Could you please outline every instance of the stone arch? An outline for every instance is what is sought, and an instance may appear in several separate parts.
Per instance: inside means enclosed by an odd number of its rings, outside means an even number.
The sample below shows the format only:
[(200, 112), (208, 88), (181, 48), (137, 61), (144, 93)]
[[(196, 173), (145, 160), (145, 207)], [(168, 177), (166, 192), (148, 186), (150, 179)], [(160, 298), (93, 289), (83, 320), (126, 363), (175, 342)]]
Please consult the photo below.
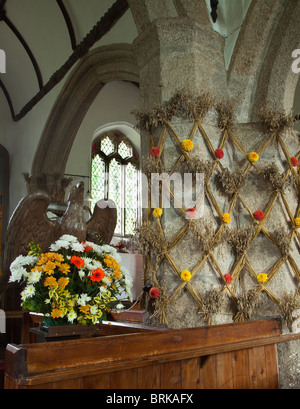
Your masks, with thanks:
[(299, 78), (299, 75), (292, 72), (292, 53), (294, 49), (300, 48), (300, 27), (299, 23), (300, 7), (300, 2), (290, 0), (285, 2), (286, 4), (285, 8), (275, 30), (266, 53), (257, 83), (256, 91), (254, 96), (253, 103), (252, 120), (257, 120), (259, 116), (261, 108), (265, 106), (270, 106), (276, 110), (289, 112), (293, 109), (295, 94)]
[(119, 45), (103, 46), (89, 52), (77, 65), (71, 74), (63, 88), (50, 114), (39, 143), (34, 159), (32, 167), (32, 176), (36, 177), (42, 174), (51, 175), (56, 174), (63, 176), (68, 157), (80, 125), (88, 110), (97, 95), (105, 84), (110, 81), (117, 80), (131, 81), (132, 82), (139, 83), (139, 73), (131, 45), (127, 44), (117, 44)]
[(286, 5), (286, 0), (280, 0), (275, 2), (272, 0), (260, 1), (262, 0), (252, 0), (244, 22), (242, 26), (232, 55), (228, 73), (228, 83), (229, 95), (236, 100), (238, 120), (245, 123), (249, 122), (252, 115), (253, 103), (258, 79), (266, 57), (266, 52), (274, 32), (274, 27), (276, 27)]

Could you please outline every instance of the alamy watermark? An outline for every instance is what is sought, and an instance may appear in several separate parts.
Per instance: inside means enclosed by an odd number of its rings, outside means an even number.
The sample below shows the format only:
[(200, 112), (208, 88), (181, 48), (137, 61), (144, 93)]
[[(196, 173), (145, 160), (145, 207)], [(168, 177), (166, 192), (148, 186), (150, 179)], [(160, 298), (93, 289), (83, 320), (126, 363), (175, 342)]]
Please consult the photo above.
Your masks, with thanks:
[[(187, 211), (186, 217), (191, 218), (198, 219), (202, 217), (204, 213), (204, 173), (197, 173), (194, 175), (191, 173), (183, 173), (185, 174), (174, 173), (170, 175), (167, 173), (152, 173), (149, 181), (148, 177), (145, 174), (141, 174), (141, 206), (143, 209), (152, 208), (157, 208), (168, 209), (172, 207), (176, 209), (186, 209)], [(110, 201), (101, 201), (96, 203), (100, 208), (111, 207), (115, 206), (114, 202)], [(104, 180), (108, 181), (110, 176), (106, 173), (104, 176)], [(126, 209), (126, 202), (124, 206)]]
[(6, 332), (6, 315), (4, 311), (2, 310), (0, 310), (0, 334)]
[(0, 74), (2, 74), (6, 73), (6, 55), (4, 50), (0, 49)]
[(295, 60), (292, 64), (292, 69), (293, 73), (298, 74), (300, 73), (300, 49), (294, 49), (292, 53), (292, 58), (296, 59)]

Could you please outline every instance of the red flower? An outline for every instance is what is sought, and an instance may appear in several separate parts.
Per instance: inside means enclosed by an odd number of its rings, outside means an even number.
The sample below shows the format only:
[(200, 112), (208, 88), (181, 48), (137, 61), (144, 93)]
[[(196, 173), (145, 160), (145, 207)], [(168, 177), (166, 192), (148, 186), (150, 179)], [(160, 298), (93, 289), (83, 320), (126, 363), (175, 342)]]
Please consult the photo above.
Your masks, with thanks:
[(190, 208), (186, 210), (186, 214), (188, 217), (189, 218), (194, 218), (196, 215), (196, 209), (194, 208)]
[(97, 269), (93, 271), (91, 277), (90, 275), (90, 279), (94, 282), (99, 282), (104, 278), (105, 274), (104, 270), (103, 270), (100, 268)]
[(159, 298), (160, 297), (160, 293), (159, 289), (158, 289), (154, 287), (152, 287), (149, 292), (149, 294), (150, 298), (155, 299), (155, 300)]
[(85, 246), (84, 249), (85, 252), (92, 251), (93, 251), (93, 248), (90, 246)]
[(259, 210), (258, 210), (254, 212), (253, 215), (256, 220), (261, 221), (264, 217), (265, 216), (264, 212), (263, 212)]
[(222, 149), (221, 148), (217, 148), (219, 149), (216, 149), (215, 153), (218, 159), (222, 159), (224, 157), (224, 153)]
[(232, 281), (232, 276), (229, 274), (225, 274), (224, 277), (225, 279), (227, 284), (230, 284)]
[(299, 165), (299, 161), (295, 158), (297, 157), (291, 157), (291, 162), (294, 167), (297, 167)]
[(149, 155), (155, 158), (158, 158), (160, 153), (160, 149), (156, 147), (152, 147), (154, 148), (151, 148), (149, 153), (151, 154)]
[(75, 265), (77, 268), (81, 268), (84, 267), (84, 260), (79, 257), (75, 256), (72, 256), (70, 262), (71, 260), (71, 263)]

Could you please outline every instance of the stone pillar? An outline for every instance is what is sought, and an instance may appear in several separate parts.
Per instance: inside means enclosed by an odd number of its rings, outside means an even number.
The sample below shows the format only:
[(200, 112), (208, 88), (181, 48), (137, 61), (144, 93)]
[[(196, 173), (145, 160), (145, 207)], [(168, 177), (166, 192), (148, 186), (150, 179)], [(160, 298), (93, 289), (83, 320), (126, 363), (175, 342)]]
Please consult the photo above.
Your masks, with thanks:
[[(141, 111), (147, 113), (152, 127), (142, 124), (142, 151), (146, 166), (150, 148), (154, 146), (160, 149), (160, 159), (163, 169), (171, 175), (178, 173), (181, 177), (191, 169), (206, 175), (204, 214), (201, 220), (189, 222), (186, 217), (185, 209), (163, 209), (162, 217), (157, 219), (148, 211), (149, 225), (156, 227), (165, 250), (157, 259), (153, 257), (145, 272), (146, 280), (159, 287), (163, 296), (155, 306), (165, 304), (163, 321), (170, 327), (176, 328), (221, 323), (280, 315), (278, 308), (284, 293), (295, 292), (300, 276), (297, 242), (299, 236), (295, 220), (299, 217), (297, 168), (292, 164), (291, 157), (298, 155), (298, 140), (291, 131), (293, 125), (292, 118), (272, 112), (265, 116), (265, 123), (247, 123), (251, 115), (251, 106), (245, 103), (237, 109), (239, 124), (234, 117), (232, 99), (238, 94), (238, 100), (243, 102), (243, 81), (236, 81), (240, 72), (235, 71), (234, 82), (239, 85), (234, 90), (229, 86), (223, 58), (223, 39), (215, 33), (211, 27), (205, 2), (163, 0), (163, 11), (156, 1), (142, 0), (130, 0), (129, 3), (140, 33), (134, 44), (135, 51), (140, 70)], [(186, 139), (193, 140), (193, 150), (186, 152), (180, 143)], [(181, 274), (184, 269), (192, 273), (192, 278), (188, 283), (182, 279)], [(255, 85), (261, 71), (257, 67), (256, 80), (252, 78), (252, 98), (256, 91)], [(172, 99), (180, 89), (186, 92), (176, 99)], [(224, 156), (219, 158), (215, 149), (222, 149)], [(292, 182), (290, 191), (285, 190), (288, 180)], [(257, 153), (257, 163), (252, 161), (253, 152)], [(144, 320), (153, 323), (150, 313)], [(266, 217), (257, 219), (258, 210)], [(285, 242), (291, 245), (290, 251), (283, 246)], [(230, 214), (230, 224), (227, 219), (223, 214)], [(252, 99), (247, 88), (247, 99)], [(209, 94), (215, 98), (213, 104)]]

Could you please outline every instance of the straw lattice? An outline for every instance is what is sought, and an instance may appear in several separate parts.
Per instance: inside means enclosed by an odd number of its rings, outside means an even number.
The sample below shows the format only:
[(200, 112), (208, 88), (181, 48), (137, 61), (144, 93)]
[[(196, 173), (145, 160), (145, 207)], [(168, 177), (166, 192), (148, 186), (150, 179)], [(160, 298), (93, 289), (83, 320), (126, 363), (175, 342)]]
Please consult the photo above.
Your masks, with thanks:
[[(149, 254), (145, 259), (145, 282), (150, 282), (156, 287), (161, 288), (159, 271), (163, 268), (163, 262), (167, 262), (174, 273), (174, 280), (177, 284), (176, 288), (169, 292), (163, 305), (164, 311), (154, 313), (160, 316), (162, 323), (167, 324), (165, 312), (170, 304), (185, 290), (206, 318), (207, 323), (212, 324), (212, 315), (207, 313), (207, 300), (194, 283), (194, 278), (201, 274), (204, 264), (209, 263), (215, 274), (216, 286), (220, 295), (227, 295), (232, 301), (234, 306), (232, 316), (235, 321), (251, 318), (250, 308), (243, 307), (246, 295), (241, 293), (242, 275), (248, 279), (251, 293), (248, 298), (254, 300), (251, 305), (254, 309), (261, 294), (266, 294), (271, 301), (280, 306), (282, 294), (272, 290), (272, 281), (286, 279), (280, 275), (283, 266), (287, 265), (293, 286), (292, 290), (297, 292), (300, 280), (299, 258), (294, 252), (284, 251), (273, 227), (276, 216), (275, 207), (280, 206), (283, 210), (288, 239), (288, 245), (294, 248), (299, 256), (300, 236), (295, 220), (300, 217), (300, 182), (299, 169), (295, 168), (291, 160), (293, 156), (299, 159), (300, 152), (290, 152), (284, 140), (284, 132), (292, 132), (290, 127), (266, 127), (263, 138), (256, 146), (255, 152), (259, 155), (259, 160), (254, 163), (249, 161), (249, 148), (245, 144), (245, 139), (239, 139), (233, 128), (231, 119), (219, 122), (220, 137), (216, 147), (216, 138), (209, 137), (204, 127), (204, 118), (192, 118), (189, 136), (182, 135), (176, 130), (169, 117), (160, 126), (161, 131), (157, 134), (157, 127), (153, 131), (149, 125), (147, 129), (149, 148), (159, 147), (159, 156), (155, 159), (162, 162), (165, 151), (172, 141), (179, 155), (168, 171), (169, 177), (175, 172), (182, 172), (182, 166), (191, 162), (193, 153), (184, 151), (181, 144), (182, 140), (188, 138), (198, 144), (205, 144), (207, 154), (205, 158), (210, 164), (210, 172), (205, 178), (205, 199), (213, 211), (215, 226), (211, 228), (212, 238), (211, 242), (219, 243), (221, 237), (225, 237), (225, 242), (233, 234), (237, 234), (245, 228), (250, 227), (247, 231), (248, 237), (247, 245), (240, 251), (233, 252), (234, 261), (228, 270), (224, 272), (213, 246), (201, 254), (191, 271), (191, 281), (181, 281), (181, 270), (172, 250), (184, 241), (190, 231), (201, 236), (200, 225), (196, 220), (186, 218), (186, 209), (182, 206), (176, 216), (185, 221), (172, 237), (167, 239), (163, 225), (163, 218), (154, 218), (149, 204), (147, 223), (156, 226), (161, 238), (167, 242), (167, 250), (154, 261)], [(237, 187), (229, 196), (228, 201), (223, 200), (215, 193), (216, 174), (224, 174), (225, 170), (222, 160), (217, 158), (216, 153), (217, 148), (240, 155), (238, 166), (240, 174), (246, 184), (251, 187), (255, 178), (262, 187), (266, 201), (263, 219), (259, 221), (254, 217), (253, 199), (249, 205), (248, 197)], [(261, 162), (270, 163), (273, 153), (270, 155), (270, 146), (275, 144), (278, 148), (282, 169), (280, 173), (282, 187), (269, 192), (265, 181), (262, 176), (263, 167)], [(274, 246), (276, 258), (268, 268), (261, 271), (252, 261), (248, 251), (256, 244), (258, 238), (263, 237)], [(295, 194), (296, 210), (290, 205), (284, 188), (288, 184)], [(233, 223), (225, 224), (223, 220), (223, 213), (230, 213)], [(257, 280), (258, 274), (264, 272), (267, 276), (266, 281), (262, 283)], [(164, 186), (169, 192), (174, 201), (178, 200), (170, 186)], [(225, 273), (233, 277), (230, 284), (225, 278)], [(243, 212), (242, 226), (239, 216)], [(233, 160), (231, 170), (235, 170)], [(224, 211), (224, 202), (228, 206)], [(236, 230), (231, 226), (235, 224)], [(287, 274), (285, 269), (283, 274)]]

